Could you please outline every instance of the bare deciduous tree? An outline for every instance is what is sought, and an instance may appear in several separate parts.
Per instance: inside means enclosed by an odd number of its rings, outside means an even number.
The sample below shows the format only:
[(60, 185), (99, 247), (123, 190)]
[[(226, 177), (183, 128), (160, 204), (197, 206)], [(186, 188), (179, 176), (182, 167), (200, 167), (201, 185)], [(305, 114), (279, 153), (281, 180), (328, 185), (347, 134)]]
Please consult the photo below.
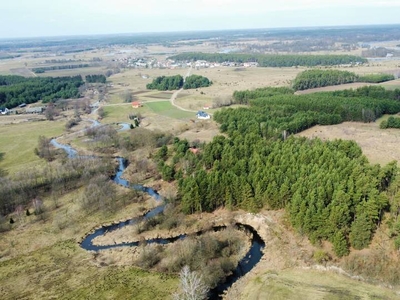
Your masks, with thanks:
[(200, 275), (195, 272), (191, 272), (189, 266), (185, 265), (180, 273), (180, 292), (174, 295), (174, 300), (202, 300), (207, 298), (207, 294), (209, 289), (205, 284), (201, 275)]
[(53, 103), (50, 103), (47, 107), (45, 111), (45, 116), (47, 120), (54, 120), (54, 118), (57, 114), (57, 112)]

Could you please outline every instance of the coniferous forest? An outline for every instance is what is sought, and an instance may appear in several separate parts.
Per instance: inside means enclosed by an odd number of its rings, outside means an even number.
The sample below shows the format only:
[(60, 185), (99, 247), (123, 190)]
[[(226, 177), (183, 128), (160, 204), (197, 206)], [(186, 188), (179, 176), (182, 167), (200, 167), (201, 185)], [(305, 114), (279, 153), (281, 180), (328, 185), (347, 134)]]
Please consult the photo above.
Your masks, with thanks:
[(76, 98), (80, 96), (79, 87), (84, 84), (81, 75), (70, 77), (43, 77), (27, 78), (20, 76), (13, 76), (0, 76), (0, 108), (12, 108), (24, 103), (29, 104), (41, 100), (45, 103), (59, 99)]
[[(165, 148), (158, 153), (160, 169), (165, 180), (178, 179), (182, 210), (186, 213), (212, 211), (220, 207), (239, 208), (254, 212), (262, 208), (273, 209), (285, 209), (294, 228), (308, 236), (312, 242), (327, 240), (333, 243), (335, 253), (339, 256), (348, 255), (350, 246), (359, 250), (368, 246), (384, 212), (390, 210), (391, 203), (386, 191), (398, 172), (395, 162), (383, 167), (369, 164), (356, 142), (339, 140), (324, 142), (318, 139), (310, 140), (289, 135), (317, 124), (333, 124), (351, 120), (369, 122), (384, 113), (393, 113), (400, 112), (400, 102), (389, 98), (379, 99), (379, 93), (394, 94), (399, 91), (386, 91), (374, 86), (337, 95), (333, 93), (299, 96), (288, 93), (288, 89), (267, 89), (256, 92), (250, 92), (254, 97), (248, 96), (247, 100), (250, 104), (248, 108), (228, 109), (215, 113), (214, 118), (221, 126), (221, 130), (226, 136), (216, 136), (213, 141), (204, 145), (200, 153), (196, 155), (188, 151), (188, 142), (175, 139), (173, 147), (169, 151)], [(378, 96), (360, 97), (361, 93), (374, 93)], [(168, 154), (173, 155), (172, 164), (168, 161)], [(258, 98), (261, 92), (271, 95)]]
[(203, 76), (197, 75), (191, 75), (186, 78), (183, 87), (185, 89), (193, 89), (203, 87), (207, 87), (211, 85), (212, 83), (209, 79)]
[(308, 70), (304, 71), (297, 75), (293, 82), (293, 88), (296, 90), (302, 90), (321, 87), (344, 84), (349, 83), (357, 82), (378, 83), (395, 79), (393, 75), (387, 74), (369, 74), (360, 76), (352, 72), (347, 71), (333, 70), (321, 70), (316, 69), (312, 70)]
[(106, 76), (101, 74), (99, 75), (86, 75), (85, 78), (86, 82), (89, 83), (106, 83)]
[(183, 53), (170, 57), (171, 59), (181, 61), (190, 61), (203, 60), (220, 63), (227, 62), (243, 63), (248, 62), (257, 62), (260, 67), (282, 67), (305, 66), (311, 67), (325, 65), (323, 66), (328, 66), (344, 64), (364, 63), (368, 61), (366, 59), (358, 56), (348, 55), (286, 55), (258, 54), (247, 54), (231, 53), (227, 54), (221, 53), (211, 53), (189, 52), (187, 53)]
[(184, 82), (183, 77), (180, 75), (176, 75), (174, 76), (163, 76), (157, 77), (153, 79), (152, 83), (147, 84), (146, 87), (148, 89), (153, 89), (162, 91), (169, 90), (177, 90), (179, 89), (183, 86)]
[(150, 83), (146, 85), (146, 89), (154, 89), (162, 91), (169, 90), (177, 90), (183, 87), (185, 89), (192, 89), (202, 87), (209, 87), (212, 83), (208, 78), (198, 75), (194, 75), (188, 76), (185, 81), (181, 75), (176, 75), (174, 76), (163, 76), (157, 77)]

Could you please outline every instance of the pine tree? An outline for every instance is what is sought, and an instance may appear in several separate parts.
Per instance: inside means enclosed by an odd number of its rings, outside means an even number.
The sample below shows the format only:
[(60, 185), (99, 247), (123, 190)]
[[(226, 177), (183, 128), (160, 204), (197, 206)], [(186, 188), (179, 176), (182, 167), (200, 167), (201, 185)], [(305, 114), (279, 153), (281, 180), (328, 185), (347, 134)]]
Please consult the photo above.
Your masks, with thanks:
[(343, 231), (337, 231), (334, 235), (332, 240), (334, 251), (338, 257), (340, 257), (345, 256), (349, 254), (349, 248), (348, 243), (344, 234)]

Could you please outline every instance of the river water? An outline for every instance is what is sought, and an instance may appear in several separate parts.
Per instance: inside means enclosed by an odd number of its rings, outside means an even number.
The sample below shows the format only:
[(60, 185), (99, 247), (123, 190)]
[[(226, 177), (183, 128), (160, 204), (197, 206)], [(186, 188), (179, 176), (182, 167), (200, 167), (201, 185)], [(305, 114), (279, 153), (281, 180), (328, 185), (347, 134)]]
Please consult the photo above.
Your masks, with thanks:
[[(98, 228), (94, 232), (87, 234), (80, 244), (83, 249), (90, 251), (98, 251), (121, 247), (131, 247), (138, 246), (138, 242), (125, 243), (105, 245), (93, 245), (93, 239), (106, 233), (112, 231), (137, 223), (143, 220), (149, 219), (163, 212), (165, 206), (162, 202), (162, 197), (154, 190), (146, 186), (132, 184), (121, 177), (126, 167), (126, 161), (122, 158), (118, 158), (119, 164), (116, 174), (111, 178), (114, 182), (127, 188), (143, 191), (151, 196), (156, 200), (160, 202), (160, 205), (149, 211), (143, 216), (135, 218), (115, 224)], [(246, 253), (245, 257), (241, 259), (237, 267), (230, 276), (225, 279), (225, 282), (221, 283), (209, 292), (209, 299), (221, 299), (220, 295), (245, 274), (251, 271), (256, 264), (260, 261), (265, 243), (254, 229), (247, 225), (237, 224), (252, 234), (251, 245), (250, 250)], [(54, 139), (51, 142), (53, 146), (65, 150), (69, 158), (78, 158), (77, 151), (70, 146), (61, 144)], [(146, 240), (147, 243), (167, 244), (174, 242), (180, 239), (184, 239), (187, 235), (178, 235), (178, 236), (166, 239), (160, 238)]]

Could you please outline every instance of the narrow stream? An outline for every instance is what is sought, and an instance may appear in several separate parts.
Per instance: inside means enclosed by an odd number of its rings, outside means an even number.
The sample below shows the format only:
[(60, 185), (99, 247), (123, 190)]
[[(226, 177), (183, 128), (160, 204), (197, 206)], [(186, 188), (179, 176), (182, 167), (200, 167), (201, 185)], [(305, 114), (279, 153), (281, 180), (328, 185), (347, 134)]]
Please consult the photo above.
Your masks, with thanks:
[[(265, 243), (258, 234), (251, 226), (245, 225), (237, 224), (252, 234), (251, 246), (245, 257), (241, 259), (237, 267), (230, 276), (225, 279), (225, 282), (220, 284), (209, 292), (209, 299), (221, 299), (220, 295), (242, 276), (251, 271), (254, 266), (260, 261)], [(98, 251), (121, 247), (129, 247), (138, 246), (139, 242), (124, 243), (107, 245), (93, 245), (93, 239), (106, 233), (112, 231), (137, 223), (143, 220), (149, 219), (163, 212), (166, 205), (162, 204), (147, 212), (144, 216), (138, 217), (116, 224), (102, 227), (87, 235), (79, 245), (84, 249), (90, 251)], [(116, 175), (111, 178), (115, 183), (123, 186), (129, 188), (142, 191), (148, 194), (158, 201), (162, 202), (162, 198), (154, 189), (140, 185), (133, 185), (121, 177), (126, 167), (126, 161), (122, 158), (118, 158), (119, 164)], [(166, 239), (160, 238), (146, 240), (147, 243), (169, 244), (180, 239), (184, 239), (187, 235), (178, 235), (178, 236)], [(64, 149), (67, 153), (69, 158), (74, 158), (78, 157), (76, 150), (69, 146), (58, 143), (54, 138), (51, 142), (55, 147)]]

